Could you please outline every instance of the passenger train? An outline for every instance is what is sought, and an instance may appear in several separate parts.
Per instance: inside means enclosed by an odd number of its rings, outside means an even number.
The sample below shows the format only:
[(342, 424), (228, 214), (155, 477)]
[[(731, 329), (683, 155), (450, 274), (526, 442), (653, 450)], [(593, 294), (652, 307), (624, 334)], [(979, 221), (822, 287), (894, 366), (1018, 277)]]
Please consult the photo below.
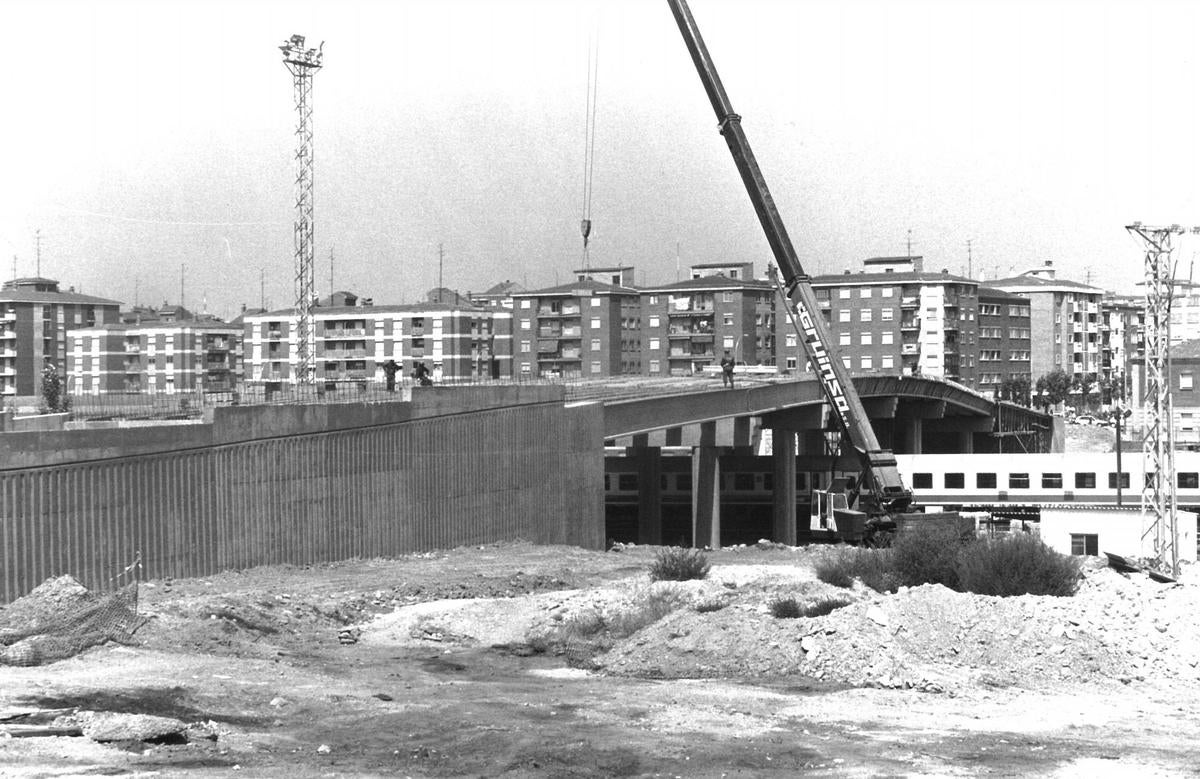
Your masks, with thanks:
[[(906, 484), (913, 490), (917, 505), (929, 510), (985, 511), (1002, 525), (1009, 520), (1037, 521), (1042, 505), (1074, 504), (1138, 507), (1146, 477), (1141, 452), (1123, 452), (1119, 473), (1115, 453), (895, 455)], [(720, 457), (722, 544), (750, 543), (772, 536), (774, 475), (771, 456), (731, 454)], [(689, 447), (662, 447), (659, 483), (664, 543), (691, 544), (693, 461)], [(614, 448), (607, 453), (605, 480), (607, 534), (612, 541), (636, 541), (639, 488), (636, 460), (623, 456), (624, 449)], [(835, 479), (857, 477), (857, 461), (843, 457), (831, 466), (830, 457), (801, 455), (797, 459), (796, 487), (797, 534), (802, 543), (834, 540), (812, 525), (811, 510), (813, 492), (828, 489)], [(1178, 451), (1175, 455), (1175, 485), (1179, 508), (1200, 511), (1200, 452)]]

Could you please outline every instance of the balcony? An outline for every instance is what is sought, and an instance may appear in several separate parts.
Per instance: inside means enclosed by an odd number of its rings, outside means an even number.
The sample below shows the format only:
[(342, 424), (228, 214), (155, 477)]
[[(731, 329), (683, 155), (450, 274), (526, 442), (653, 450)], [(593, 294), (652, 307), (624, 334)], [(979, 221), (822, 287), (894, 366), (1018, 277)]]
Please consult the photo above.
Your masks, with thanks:
[(907, 318), (901, 320), (899, 324), (901, 330), (920, 330), (920, 320), (915, 318)]
[(362, 338), (366, 336), (366, 330), (361, 328), (341, 328), (339, 329), (328, 329), (324, 330), (323, 337), (328, 340), (344, 339), (349, 338)]
[(713, 315), (714, 307), (709, 306), (707, 307), (700, 307), (680, 309), (673, 308), (668, 311), (668, 317), (703, 316)]
[(562, 327), (539, 327), (537, 334), (539, 338), (557, 338), (562, 336)]
[(267, 339), (278, 339), (282, 338), (282, 330), (267, 330)]
[(580, 326), (571, 326), (569, 327), (563, 327), (561, 337), (566, 338), (581, 338), (582, 330)]
[(12, 330), (6, 329), (0, 332), (0, 339), (16, 339), (16, 333)]
[(126, 342), (124, 345), (124, 351), (127, 353), (137, 353), (141, 352), (141, 347), (140, 343), (136, 342)]
[(368, 356), (367, 350), (364, 348), (360, 349), (326, 349), (318, 358), (337, 360), (348, 359), (362, 359)]
[(7, 311), (0, 314), (0, 321), (5, 322), (15, 322), (17, 317), (15, 311)]
[(916, 296), (902, 296), (900, 299), (900, 304), (901, 308), (918, 308), (920, 305), (920, 299)]
[(908, 355), (915, 355), (920, 353), (920, 348), (919, 344), (901, 344), (901, 354)]

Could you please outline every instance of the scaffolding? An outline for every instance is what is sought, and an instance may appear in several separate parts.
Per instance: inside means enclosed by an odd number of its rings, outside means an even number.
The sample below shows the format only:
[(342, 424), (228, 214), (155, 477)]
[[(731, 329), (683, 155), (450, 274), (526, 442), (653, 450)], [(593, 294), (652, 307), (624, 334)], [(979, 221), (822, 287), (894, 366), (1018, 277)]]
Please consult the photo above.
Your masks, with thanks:
[(305, 48), (305, 36), (294, 35), (279, 48), (283, 53), (285, 67), (293, 75), (295, 104), (298, 118), (295, 134), (297, 140), (295, 194), (296, 216), (294, 226), (295, 273), (295, 304), (297, 315), (297, 327), (295, 335), (295, 361), (296, 381), (301, 384), (312, 384), (315, 380), (315, 360), (316, 342), (312, 311), (316, 300), (313, 204), (313, 139), (311, 93), (313, 76), (322, 66), (322, 49)]

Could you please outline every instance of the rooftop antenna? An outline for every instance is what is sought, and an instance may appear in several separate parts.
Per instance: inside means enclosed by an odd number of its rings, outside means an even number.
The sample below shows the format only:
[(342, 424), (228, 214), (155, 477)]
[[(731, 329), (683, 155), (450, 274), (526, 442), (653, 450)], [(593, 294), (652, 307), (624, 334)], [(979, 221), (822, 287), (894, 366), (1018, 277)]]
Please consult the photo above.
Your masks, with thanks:
[(677, 241), (676, 246), (676, 257), (675, 280), (677, 283), (680, 279), (681, 272), (680, 251), (680, 243), (681, 242)]
[(438, 256), (439, 260), (438, 269), (437, 302), (440, 306), (443, 302), (442, 297), (443, 275), (444, 249), (442, 243), (439, 243), (438, 250)]
[(40, 279), (41, 275), (41, 231), (40, 228), (35, 230), (36, 271), (36, 274)]
[(330, 267), (329, 272), (330, 294), (330, 304), (333, 305), (333, 296), (335, 291), (334, 284), (334, 248), (331, 244), (329, 259)]
[(180, 301), (179, 305), (181, 309), (184, 308), (185, 294), (185, 277), (186, 265), (181, 263), (180, 288)]
[(907, 258), (911, 259), (913, 255), (912, 254), (912, 231), (910, 227), (907, 231), (906, 249), (907, 255), (906, 253)]
[(967, 259), (967, 278), (973, 278), (973, 266), (972, 247), (973, 239), (967, 239), (966, 243), (968, 256)]
[(265, 269), (260, 267), (260, 308), (266, 310), (265, 289)]
[(17, 277), (17, 259), (18, 259), (16, 254), (14, 254), (12, 260), (13, 258), (13, 274), (12, 278), (15, 280)]
[(311, 93), (314, 74), (322, 67), (323, 42), (319, 48), (305, 48), (305, 36), (293, 35), (280, 47), (285, 65), (293, 77), (294, 99), (298, 119), (295, 134), (297, 142), (295, 192), (296, 211), (294, 229), (297, 326), (297, 357), (296, 372), (298, 383), (313, 384), (315, 371), (315, 331), (313, 325), (313, 309), (315, 287), (314, 264), (313, 169), (313, 143)]

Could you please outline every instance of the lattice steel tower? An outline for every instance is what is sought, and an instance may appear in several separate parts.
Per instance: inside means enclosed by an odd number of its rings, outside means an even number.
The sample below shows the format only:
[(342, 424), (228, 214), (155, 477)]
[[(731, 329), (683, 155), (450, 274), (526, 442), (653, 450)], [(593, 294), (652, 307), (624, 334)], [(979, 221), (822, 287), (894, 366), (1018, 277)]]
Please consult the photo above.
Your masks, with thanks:
[(1146, 522), (1142, 537), (1152, 536), (1155, 559), (1159, 568), (1178, 577), (1178, 527), (1175, 483), (1173, 417), (1169, 372), (1170, 310), (1173, 293), (1174, 271), (1171, 258), (1173, 236), (1183, 234), (1186, 230), (1178, 225), (1151, 227), (1136, 222), (1125, 228), (1132, 234), (1141, 238), (1146, 247), (1144, 267), (1146, 291), (1145, 318), (1145, 383), (1143, 455), (1146, 475), (1142, 493), (1142, 512)]
[(312, 314), (316, 294), (315, 283), (315, 255), (313, 209), (313, 141), (311, 96), (313, 75), (322, 67), (322, 49), (305, 48), (305, 36), (293, 35), (289, 41), (279, 47), (283, 55), (285, 65), (293, 77), (295, 102), (298, 118), (295, 134), (297, 139), (295, 192), (296, 210), (294, 229), (296, 307), (298, 319), (296, 338), (296, 368), (297, 382), (310, 385), (315, 379), (315, 335)]

